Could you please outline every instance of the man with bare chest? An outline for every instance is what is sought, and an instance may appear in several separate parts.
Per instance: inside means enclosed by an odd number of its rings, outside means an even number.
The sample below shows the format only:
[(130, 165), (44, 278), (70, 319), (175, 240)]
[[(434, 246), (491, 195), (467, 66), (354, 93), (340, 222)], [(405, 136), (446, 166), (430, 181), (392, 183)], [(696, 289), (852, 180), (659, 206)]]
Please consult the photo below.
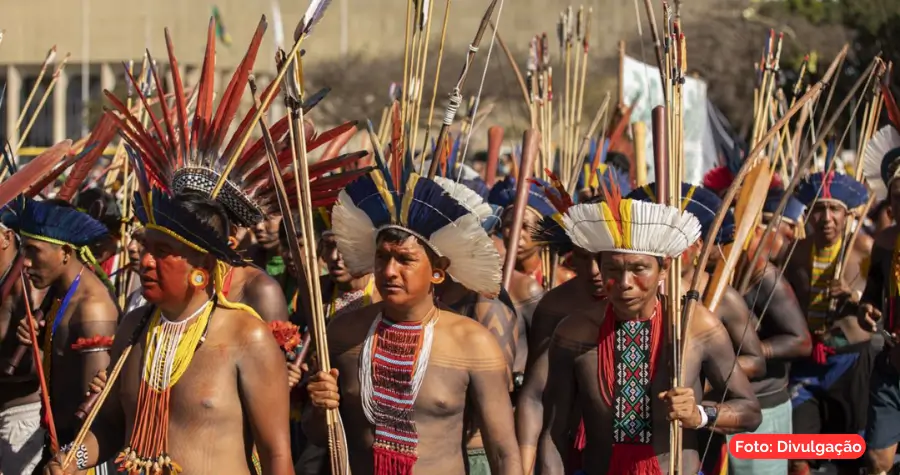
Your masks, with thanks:
[[(796, 201), (796, 206), (788, 206), (780, 224), (765, 242), (760, 243), (765, 224), (757, 227), (756, 235), (745, 252), (745, 256), (753, 256), (758, 246), (762, 248), (755, 264), (746, 268), (745, 272), (750, 272), (749, 287), (743, 298), (755, 315), (753, 328), (758, 334), (766, 364), (765, 377), (750, 380), (760, 404), (763, 416), (762, 425), (753, 433), (792, 433), (792, 405), (787, 383), (792, 360), (811, 356), (812, 340), (807, 328), (805, 316), (790, 286), (784, 278), (779, 267), (772, 263), (782, 261), (774, 256), (788, 255), (793, 239), (796, 223), (801, 222), (804, 207)], [(728, 469), (736, 475), (785, 475), (789, 472), (787, 460), (758, 460), (740, 459), (729, 456)]]
[[(14, 368), (11, 361), (20, 346), (16, 331), (21, 315), (23, 288), (21, 273), (12, 268), (20, 257), (18, 239), (13, 229), (0, 222), (0, 267), (3, 271), (0, 286), (6, 293), (0, 296), (0, 363), (3, 369), (0, 375), (0, 473), (17, 473), (30, 474), (39, 462), (44, 441), (44, 430), (41, 426), (41, 405), (39, 395), (39, 383), (29, 354)], [(14, 226), (13, 214), (7, 211), (2, 217)]]
[[(813, 338), (813, 350), (810, 358), (797, 361), (790, 369), (794, 432), (800, 434), (835, 433), (860, 433), (866, 426), (867, 390), (874, 356), (869, 333), (861, 328), (856, 317), (859, 298), (866, 283), (865, 276), (860, 274), (860, 264), (865, 257), (855, 250), (844, 248), (850, 237), (847, 224), (856, 209), (864, 205), (869, 195), (865, 185), (844, 174), (816, 172), (812, 174), (798, 185), (797, 198), (809, 209), (808, 224), (809, 235), (798, 243), (785, 269), (785, 277), (793, 289), (801, 308), (805, 308), (808, 328)], [(800, 473), (808, 469), (805, 461), (791, 461), (791, 472)], [(848, 464), (842, 470), (855, 473), (855, 465)]]
[[(900, 295), (897, 269), (900, 264), (900, 227), (894, 224), (875, 234), (869, 270), (859, 312), (860, 322), (866, 330), (874, 333), (872, 339), (880, 349), (874, 363), (870, 381), (867, 421), (865, 436), (868, 450), (866, 456), (867, 467), (870, 474), (886, 474), (892, 470), (900, 437), (900, 352), (900, 329)], [(868, 184), (879, 199), (886, 199), (891, 216), (900, 216), (900, 173), (900, 133), (896, 122), (877, 131), (866, 151), (864, 174)]]
[[(155, 189), (151, 198), (136, 196), (136, 213), (146, 228), (140, 268), (142, 291), (149, 304), (126, 316), (117, 334), (111, 357), (117, 360), (128, 346), (134, 345), (117, 380), (112, 381), (108, 397), (81, 446), (68, 448), (83, 454), (65, 473), (95, 465), (98, 461), (114, 458), (122, 471), (142, 467), (149, 471), (249, 475), (254, 470), (249, 461), (251, 449), (255, 444), (263, 473), (293, 475), (288, 436), (288, 395), (284, 357), (267, 326), (245, 310), (221, 299), (221, 261), (240, 266), (240, 256), (227, 246), (228, 217), (218, 203), (189, 194), (173, 197)], [(59, 457), (50, 464), (51, 473), (63, 473)], [(283, 380), (284, 390), (272, 390), (272, 385)]]
[(465, 414), (472, 411), (478, 418), (492, 474), (517, 475), (523, 473), (514, 435), (507, 360), (490, 331), (474, 320), (434, 306), (434, 288), (450, 276), (470, 291), (496, 296), (500, 289), (500, 258), (488, 234), (482, 229), (480, 218), (461, 205), (435, 182), (412, 173), (408, 181), (397, 186), (398, 191), (378, 190), (392, 181), (388, 171), (379, 168), (344, 188), (333, 212), (333, 231), (347, 267), (353, 273), (372, 271), (382, 302), (339, 316), (328, 326), (329, 349), (334, 367), (331, 374), (317, 373), (307, 388), (316, 409), (303, 424), (309, 437), (324, 446), (324, 408), (339, 408), (344, 423), (352, 472), (361, 475), (465, 474), (469, 468), (463, 451)]
[[(526, 336), (530, 328), (534, 310), (549, 284), (550, 271), (543, 262), (544, 247), (532, 240), (531, 231), (544, 217), (556, 213), (556, 209), (547, 194), (556, 192), (546, 182), (529, 184), (527, 204), (522, 221), (522, 230), (519, 236), (514, 274), (510, 280), (508, 291), (515, 306), (519, 319), (519, 333)], [(517, 187), (514, 178), (507, 176), (504, 180), (494, 184), (488, 196), (489, 203), (502, 207), (500, 229), (505, 249), (511, 249), (510, 241), (515, 213), (515, 199)], [(522, 338), (517, 349), (517, 358), (514, 370), (520, 374), (524, 373), (528, 351), (526, 339)], [(558, 281), (567, 280), (562, 276), (568, 270), (557, 270)]]
[[(48, 382), (55, 426), (59, 439), (66, 441), (73, 439), (80, 423), (74, 417), (93, 376), (109, 364), (109, 351), (119, 318), (119, 311), (106, 286), (94, 272), (92, 266), (97, 266), (88, 247), (90, 243), (107, 236), (107, 230), (100, 222), (62, 203), (28, 200), (17, 210), (25, 272), (35, 289), (48, 289), (41, 307), (46, 318), (39, 323), (38, 343), (43, 353), (43, 370)], [(27, 319), (19, 317), (18, 336), (21, 344), (32, 345)]]
[[(735, 357), (727, 332), (717, 318), (698, 305), (690, 324), (682, 369), (684, 387), (672, 388), (665, 342), (662, 305), (657, 293), (671, 259), (677, 258), (701, 236), (701, 225), (691, 214), (662, 205), (607, 196), (604, 203), (577, 205), (569, 209), (564, 217), (565, 227), (575, 246), (592, 255), (599, 265), (607, 298), (588, 318), (565, 318), (555, 330), (549, 349), (549, 371), (539, 463), (542, 474), (556, 475), (566, 473), (563, 461), (568, 451), (569, 434), (575, 430), (570, 415), (573, 407), (581, 407), (586, 439), (582, 472), (589, 474), (663, 474), (669, 455), (668, 421), (679, 420), (684, 428), (684, 469), (687, 474), (699, 471), (700, 450), (693, 430), (707, 427), (723, 432), (754, 430), (760, 421), (759, 408), (744, 372), (733, 372)], [(702, 395), (701, 368), (713, 389), (729, 395), (725, 402), (696, 404), (695, 395)], [(626, 229), (618, 219), (625, 214), (632, 217)]]

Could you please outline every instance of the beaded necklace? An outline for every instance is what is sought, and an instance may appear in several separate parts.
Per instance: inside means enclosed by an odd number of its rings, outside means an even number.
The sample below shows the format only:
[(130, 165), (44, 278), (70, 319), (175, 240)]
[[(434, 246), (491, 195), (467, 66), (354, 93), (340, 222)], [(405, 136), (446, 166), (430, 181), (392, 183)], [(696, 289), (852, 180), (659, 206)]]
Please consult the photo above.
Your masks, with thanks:
[(828, 328), (828, 323), (830, 302), (829, 289), (835, 277), (836, 265), (840, 252), (843, 240), (840, 239), (835, 243), (822, 249), (817, 249), (815, 245), (812, 245), (809, 299), (808, 324), (811, 331), (819, 331)]
[(375, 426), (375, 437), (373, 448), (375, 475), (411, 475), (417, 458), (418, 434), (414, 419), (414, 405), (425, 377), (434, 337), (434, 328), (440, 313), (436, 306), (421, 322), (392, 322), (379, 314), (372, 323), (360, 355), (359, 376), (363, 409), (368, 421)]
[(601, 394), (605, 403), (613, 409), (613, 443), (608, 472), (625, 475), (658, 475), (662, 474), (652, 443), (653, 432), (651, 411), (653, 398), (650, 389), (656, 371), (660, 344), (663, 336), (662, 319), (660, 315), (661, 304), (658, 300), (653, 315), (647, 320), (617, 321), (611, 304), (607, 304), (606, 313), (598, 335), (598, 377)]
[(337, 315), (355, 310), (371, 304), (373, 289), (374, 291), (374, 278), (370, 276), (365, 288), (348, 292), (338, 295), (339, 290), (335, 284), (330, 301), (326, 312), (329, 319), (331, 319)]
[(158, 308), (153, 314), (147, 334), (143, 357), (144, 365), (138, 398), (135, 423), (128, 446), (118, 454), (116, 461), (122, 471), (139, 474), (175, 475), (183, 470), (168, 454), (169, 407), (172, 388), (188, 368), (197, 349), (205, 339), (210, 319), (215, 306), (211, 299), (186, 319), (176, 322), (168, 321)]

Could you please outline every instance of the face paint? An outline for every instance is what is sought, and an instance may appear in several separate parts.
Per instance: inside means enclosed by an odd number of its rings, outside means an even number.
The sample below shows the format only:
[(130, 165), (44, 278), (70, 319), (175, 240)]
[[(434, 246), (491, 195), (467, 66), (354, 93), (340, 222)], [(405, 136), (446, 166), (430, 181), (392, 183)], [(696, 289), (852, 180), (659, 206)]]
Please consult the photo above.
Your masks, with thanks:
[(147, 230), (144, 241), (145, 245), (143, 254), (141, 258), (139, 271), (142, 287), (142, 294), (147, 301), (152, 303), (171, 302), (178, 302), (190, 299), (196, 290), (190, 283), (190, 274), (195, 268), (186, 256), (196, 252), (169, 236), (155, 230)]

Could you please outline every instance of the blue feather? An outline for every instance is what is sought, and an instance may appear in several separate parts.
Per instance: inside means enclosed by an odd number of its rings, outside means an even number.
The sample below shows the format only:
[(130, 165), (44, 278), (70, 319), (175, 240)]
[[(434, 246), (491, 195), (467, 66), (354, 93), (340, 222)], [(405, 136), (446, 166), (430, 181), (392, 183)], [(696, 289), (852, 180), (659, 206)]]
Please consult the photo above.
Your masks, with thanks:
[(412, 190), (407, 190), (412, 196), (404, 196), (404, 201), (410, 199), (409, 209), (405, 219), (407, 227), (426, 238), (430, 238), (433, 233), (443, 228), (470, 212), (435, 182), (425, 179), (419, 179)]
[(58, 205), (48, 202), (27, 199), (22, 207), (22, 202), (17, 202), (20, 230), (25, 233), (68, 243), (75, 247), (81, 247), (95, 242), (108, 235), (108, 229), (101, 223), (88, 215), (73, 208)]
[[(391, 215), (388, 206), (380, 192), (378, 185), (372, 175), (379, 172), (374, 170), (369, 174), (365, 175), (347, 185), (344, 190), (351, 199), (353, 203), (369, 217), (376, 228), (393, 222), (395, 217)], [(390, 182), (387, 177), (383, 177), (390, 187)], [(397, 196), (391, 192), (391, 196)]]

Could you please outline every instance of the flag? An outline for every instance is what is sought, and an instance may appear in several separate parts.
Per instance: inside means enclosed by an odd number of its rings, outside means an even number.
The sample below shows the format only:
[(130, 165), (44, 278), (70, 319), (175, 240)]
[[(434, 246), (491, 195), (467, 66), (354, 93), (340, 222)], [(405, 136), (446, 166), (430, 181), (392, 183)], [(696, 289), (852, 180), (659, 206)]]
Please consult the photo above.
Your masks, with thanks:
[(225, 29), (219, 10), (217, 6), (212, 6), (212, 14), (214, 18), (216, 25), (216, 32), (217, 36), (221, 42), (227, 46), (230, 46), (232, 42), (230, 36)]

